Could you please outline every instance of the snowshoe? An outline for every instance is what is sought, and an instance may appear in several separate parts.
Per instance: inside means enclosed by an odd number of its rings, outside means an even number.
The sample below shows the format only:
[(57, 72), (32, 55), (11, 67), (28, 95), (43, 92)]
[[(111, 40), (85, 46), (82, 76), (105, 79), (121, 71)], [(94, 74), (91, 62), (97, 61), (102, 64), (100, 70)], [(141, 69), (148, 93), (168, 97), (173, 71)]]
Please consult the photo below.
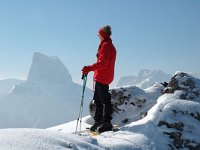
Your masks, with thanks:
[(91, 132), (95, 132), (97, 129), (97, 128), (101, 126), (103, 124), (100, 122), (95, 122), (94, 125), (91, 126), (90, 129)]
[(100, 126), (97, 128), (97, 131), (100, 133), (107, 131), (112, 131), (113, 127), (113, 125), (109, 122), (105, 122), (107, 123), (104, 123)]

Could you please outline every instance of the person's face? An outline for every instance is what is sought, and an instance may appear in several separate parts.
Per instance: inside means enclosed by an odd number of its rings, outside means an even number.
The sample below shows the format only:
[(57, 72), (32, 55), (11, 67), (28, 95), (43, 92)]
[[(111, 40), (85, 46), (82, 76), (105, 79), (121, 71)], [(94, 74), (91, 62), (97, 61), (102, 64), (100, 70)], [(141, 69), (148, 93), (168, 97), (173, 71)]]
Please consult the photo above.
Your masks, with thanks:
[(101, 42), (102, 41), (103, 41), (104, 38), (99, 34), (98, 35), (98, 36)]

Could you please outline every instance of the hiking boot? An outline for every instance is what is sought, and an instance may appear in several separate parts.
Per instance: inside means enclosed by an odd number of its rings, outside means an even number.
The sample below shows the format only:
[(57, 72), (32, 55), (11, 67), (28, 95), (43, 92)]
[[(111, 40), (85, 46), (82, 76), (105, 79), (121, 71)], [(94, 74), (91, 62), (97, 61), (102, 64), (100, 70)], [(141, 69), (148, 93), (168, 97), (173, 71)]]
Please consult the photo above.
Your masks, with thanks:
[(113, 125), (112, 126), (111, 122), (106, 122), (104, 123), (100, 126), (98, 128), (98, 132), (101, 133), (107, 131), (112, 131)]
[(90, 131), (94, 131), (95, 132), (100, 125), (101, 127), (102, 123), (100, 122), (95, 122), (94, 125), (91, 126)]

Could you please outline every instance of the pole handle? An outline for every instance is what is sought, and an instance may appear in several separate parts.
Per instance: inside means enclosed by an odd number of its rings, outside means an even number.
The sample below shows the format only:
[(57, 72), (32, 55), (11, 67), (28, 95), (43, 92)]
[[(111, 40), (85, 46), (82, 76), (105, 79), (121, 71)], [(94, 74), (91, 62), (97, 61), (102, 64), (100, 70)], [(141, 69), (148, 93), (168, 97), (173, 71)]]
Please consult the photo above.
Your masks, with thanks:
[(81, 80), (82, 79), (83, 80), (86, 76), (87, 78), (87, 74), (82, 74)]

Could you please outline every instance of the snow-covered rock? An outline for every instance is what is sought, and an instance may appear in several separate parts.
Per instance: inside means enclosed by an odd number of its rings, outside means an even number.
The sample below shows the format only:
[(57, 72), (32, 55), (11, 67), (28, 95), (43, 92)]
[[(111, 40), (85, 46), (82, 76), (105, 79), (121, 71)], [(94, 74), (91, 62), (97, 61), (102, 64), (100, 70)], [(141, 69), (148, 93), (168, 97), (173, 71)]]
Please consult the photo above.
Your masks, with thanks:
[[(77, 118), (78, 116), (80, 105), (82, 90), (82, 86), (72, 82), (71, 76), (68, 71), (60, 60), (56, 57), (49, 57), (39, 53), (35, 53), (32, 62), (31, 66), (27, 80), (20, 84), (15, 86), (15, 88), (6, 95), (4, 97), (0, 97), (0, 128), (26, 127), (30, 127), (45, 128), (56, 125), (64, 123)], [(88, 115), (88, 107), (89, 101), (92, 96), (92, 91), (86, 88), (85, 95), (85, 99), (84, 103), (83, 116)]]
[(174, 149), (179, 149), (183, 148), (190, 149), (200, 149), (200, 141), (199, 137), (200, 133), (199, 131), (200, 127), (200, 80), (186, 73), (182, 72), (177, 72), (172, 78), (165, 90), (163, 96), (158, 99), (158, 103), (148, 112), (152, 117), (158, 127), (157, 131), (170, 141), (168, 143), (169, 148)]
[(154, 83), (159, 82), (168, 82), (172, 76), (173, 75), (171, 75), (160, 70), (152, 70), (144, 69), (140, 71), (136, 77), (134, 76), (129, 76), (121, 77), (119, 81), (117, 86), (119, 87), (124, 86), (130, 85), (139, 87), (140, 88), (144, 89), (149, 87), (153, 85)]
[[(162, 95), (161, 91), (164, 89), (163, 85), (159, 83), (155, 83), (154, 85), (146, 89), (141, 89), (135, 86), (126, 86), (118, 88), (111, 89), (110, 91), (111, 95), (111, 99), (113, 106), (113, 112), (114, 110), (113, 117), (113, 123), (119, 125), (130, 123), (130, 122), (139, 120), (146, 116), (148, 110), (156, 104), (158, 97)], [(94, 102), (90, 102), (90, 113), (94, 118), (95, 106)]]

